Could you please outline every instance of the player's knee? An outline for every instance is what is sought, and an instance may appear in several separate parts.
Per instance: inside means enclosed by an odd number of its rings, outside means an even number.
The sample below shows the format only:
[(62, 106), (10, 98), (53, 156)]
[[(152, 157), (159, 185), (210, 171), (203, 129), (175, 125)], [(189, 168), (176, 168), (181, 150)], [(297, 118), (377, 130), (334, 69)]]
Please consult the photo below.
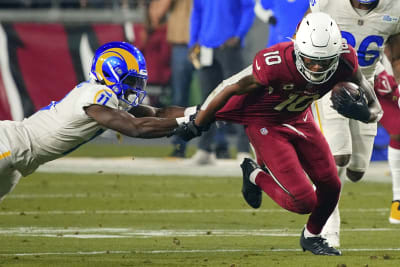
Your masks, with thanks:
[(353, 182), (358, 182), (362, 178), (365, 173), (366, 172), (356, 171), (355, 171), (348, 169), (346, 170), (346, 174), (349, 180), (351, 180)]
[(340, 167), (344, 167), (348, 165), (349, 164), (351, 155), (338, 155), (334, 156), (334, 157), (336, 165)]
[(311, 213), (314, 209), (317, 203), (317, 198), (315, 193), (314, 190), (312, 190), (302, 197), (301, 198), (297, 198), (293, 201), (292, 206), (292, 211), (299, 214), (307, 214)]
[(389, 146), (396, 149), (400, 149), (400, 135), (390, 135), (390, 139)]

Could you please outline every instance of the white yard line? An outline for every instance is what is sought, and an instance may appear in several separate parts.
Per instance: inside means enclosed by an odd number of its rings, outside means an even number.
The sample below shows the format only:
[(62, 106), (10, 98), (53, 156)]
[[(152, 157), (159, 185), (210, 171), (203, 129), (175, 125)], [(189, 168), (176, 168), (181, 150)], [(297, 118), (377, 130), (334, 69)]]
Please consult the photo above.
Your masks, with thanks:
[[(56, 210), (44, 211), (40, 210), (28, 211), (20, 210), (22, 211), (0, 211), (0, 216), (30, 215), (58, 215), (62, 214), (67, 215), (81, 215), (88, 214), (86, 215), (101, 214), (169, 214), (202, 213), (283, 213), (290, 212), (283, 209), (262, 209), (260, 210), (248, 209), (185, 209), (187, 210), (181, 209), (177, 210), (169, 209), (162, 209), (158, 210)], [(375, 209), (341, 209), (341, 212), (358, 212), (363, 213), (367, 212), (376, 213), (388, 212), (390, 208), (377, 208)]]
[[(216, 161), (214, 165), (204, 165), (206, 166), (193, 165), (189, 159), (154, 158), (81, 158), (65, 157), (45, 164), (38, 169), (39, 172), (56, 173), (94, 173), (121, 174), (166, 175), (195, 176), (224, 177), (230, 176), (235, 177), (241, 177), (240, 163), (236, 160), (230, 159), (220, 159)], [(387, 162), (371, 162), (368, 171), (363, 179), (364, 181), (391, 182), (390, 174)]]
[[(0, 228), (0, 236), (27, 236), (44, 237), (67, 238), (93, 239), (102, 238), (143, 238), (166, 237), (244, 237), (256, 236), (285, 237), (297, 237), (301, 231), (301, 229), (223, 229), (183, 229), (157, 230), (145, 229), (123, 228), (81, 228), (75, 227), (66, 229), (53, 227), (48, 228), (44, 227), (18, 227), (16, 228)], [(347, 229), (341, 229), (342, 232), (399, 232), (400, 229), (392, 228), (349, 228)]]
[[(109, 192), (101, 193), (73, 193), (51, 194), (44, 194), (46, 193), (41, 194), (37, 193), (38, 194), (30, 194), (14, 193), (14, 192), (8, 196), (7, 195), (7, 199), (46, 199), (51, 198), (49, 199), (66, 198), (124, 198), (132, 196), (132, 193), (107, 193)], [(193, 193), (150, 193), (146, 192), (146, 196), (152, 196), (156, 197), (165, 196), (177, 198), (193, 198)], [(200, 198), (209, 197), (231, 196), (234, 197), (241, 197), (242, 195), (240, 192), (236, 193), (230, 193), (223, 192), (219, 193), (195, 193), (196, 196)], [(376, 195), (384, 195), (382, 193)]]
[[(258, 249), (253, 250), (251, 249), (207, 249), (185, 250), (142, 250), (120, 251), (87, 251), (65, 252), (50, 252), (28, 253), (6, 253), (0, 254), (0, 256), (38, 256), (61, 255), (87, 255), (110, 254), (159, 254), (182, 253), (186, 254), (191, 253), (241, 253), (245, 252), (260, 253), (283, 252), (299, 252), (303, 250), (299, 249), (275, 249), (266, 249), (262, 250)], [(342, 252), (378, 252), (400, 251), (400, 248), (353, 248), (349, 249), (341, 248)]]

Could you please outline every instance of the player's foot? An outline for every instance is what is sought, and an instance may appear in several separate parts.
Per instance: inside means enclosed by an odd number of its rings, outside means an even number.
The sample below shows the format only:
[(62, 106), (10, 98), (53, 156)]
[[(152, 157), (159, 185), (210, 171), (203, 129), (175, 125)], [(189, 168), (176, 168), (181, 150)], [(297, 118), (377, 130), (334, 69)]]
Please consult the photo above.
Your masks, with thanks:
[(228, 150), (228, 147), (224, 145), (225, 146), (217, 146), (215, 150), (216, 154), (216, 158), (219, 159), (228, 159), (230, 158), (230, 154)]
[(316, 255), (341, 255), (341, 251), (336, 249), (333, 247), (329, 246), (329, 245), (326, 240), (320, 236), (314, 237), (305, 238), (304, 233), (304, 229), (303, 229), (300, 240), (300, 245), (305, 253), (305, 251), (309, 251), (312, 253)]
[(391, 224), (400, 224), (400, 200), (394, 200), (391, 205), (391, 210), (390, 214), (389, 221)]
[(258, 208), (261, 206), (262, 198), (262, 192), (261, 188), (254, 184), (250, 181), (250, 174), (255, 170), (261, 167), (255, 162), (249, 158), (245, 158), (240, 166), (241, 166), (243, 174), (243, 178), (242, 193), (244, 198), (249, 205), (254, 208)]
[(323, 236), (321, 237), (325, 238), (329, 245), (329, 246), (334, 247), (340, 247), (340, 242), (339, 233), (337, 232), (327, 232), (321, 235)]
[(185, 150), (174, 148), (174, 149), (169, 156), (170, 157), (181, 158), (185, 158)]
[(196, 165), (208, 165), (215, 164), (216, 161), (215, 154), (207, 151), (206, 150), (198, 149), (196, 153), (189, 159), (190, 163)]
[(245, 158), (252, 158), (251, 154), (246, 152), (238, 152), (236, 156), (236, 160), (238, 163), (242, 163)]

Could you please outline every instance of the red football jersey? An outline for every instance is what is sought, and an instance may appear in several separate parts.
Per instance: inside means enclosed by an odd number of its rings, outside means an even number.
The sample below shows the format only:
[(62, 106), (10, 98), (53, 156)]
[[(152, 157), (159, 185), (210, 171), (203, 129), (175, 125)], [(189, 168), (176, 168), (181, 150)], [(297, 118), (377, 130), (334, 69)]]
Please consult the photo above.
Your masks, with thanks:
[(312, 84), (306, 81), (296, 68), (295, 63), (294, 47), (292, 42), (284, 42), (259, 51), (256, 55), (253, 62), (253, 75), (266, 87), (262, 90), (243, 95), (231, 97), (224, 107), (216, 113), (216, 120), (222, 120), (231, 121), (246, 125), (252, 124), (267, 125), (273, 125), (285, 123), (295, 120), (310, 106), (312, 102), (320, 98), (332, 89), (335, 84), (341, 81), (346, 81), (351, 79), (358, 67), (358, 63), (355, 50), (349, 46), (344, 46), (343, 52), (340, 57), (338, 68), (330, 79), (326, 82), (322, 84)]

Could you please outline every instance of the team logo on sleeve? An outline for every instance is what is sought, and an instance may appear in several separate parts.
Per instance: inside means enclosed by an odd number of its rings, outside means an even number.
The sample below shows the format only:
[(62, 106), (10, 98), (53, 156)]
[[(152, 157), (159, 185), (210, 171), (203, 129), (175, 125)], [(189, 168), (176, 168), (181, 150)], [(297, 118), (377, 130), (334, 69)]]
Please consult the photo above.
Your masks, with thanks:
[(100, 90), (95, 94), (94, 101), (93, 101), (95, 104), (106, 105), (108, 101), (112, 98), (113, 94), (114, 93), (110, 90), (106, 89), (101, 89), (103, 90)]

